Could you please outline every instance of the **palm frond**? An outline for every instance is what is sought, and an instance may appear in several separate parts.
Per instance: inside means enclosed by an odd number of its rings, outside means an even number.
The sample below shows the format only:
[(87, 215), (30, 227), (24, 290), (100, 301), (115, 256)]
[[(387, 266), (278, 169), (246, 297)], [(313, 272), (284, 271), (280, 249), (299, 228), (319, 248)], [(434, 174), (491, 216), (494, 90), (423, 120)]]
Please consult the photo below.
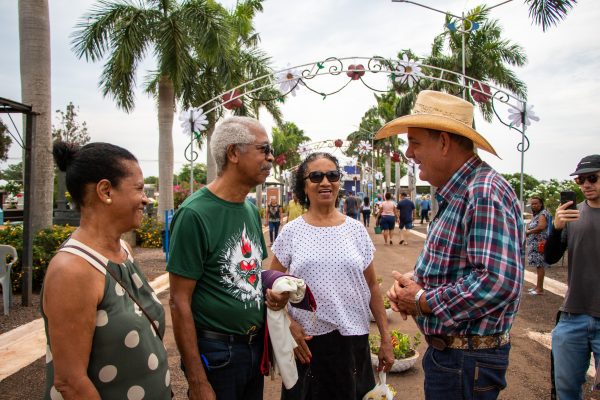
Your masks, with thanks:
[(541, 25), (544, 32), (545, 31), (552, 26), (556, 26), (561, 20), (565, 19), (569, 11), (577, 4), (577, 0), (525, 0), (525, 3), (529, 5), (529, 15), (537, 25)]

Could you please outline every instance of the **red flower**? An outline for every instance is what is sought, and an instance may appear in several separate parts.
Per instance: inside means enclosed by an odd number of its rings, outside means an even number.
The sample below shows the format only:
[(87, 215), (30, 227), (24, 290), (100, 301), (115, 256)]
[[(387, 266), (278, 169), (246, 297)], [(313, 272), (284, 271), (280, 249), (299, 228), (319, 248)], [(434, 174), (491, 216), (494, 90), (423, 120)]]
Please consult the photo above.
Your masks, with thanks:
[(348, 71), (346, 72), (347, 76), (351, 78), (353, 80), (357, 80), (365, 74), (365, 69), (363, 65), (362, 64), (354, 65), (353, 64), (348, 67)]
[(400, 154), (397, 152), (395, 150), (392, 154), (391, 159), (393, 162), (400, 162)]
[(336, 139), (334, 143), (335, 147), (340, 148), (343, 146), (343, 140), (341, 139)]
[(227, 93), (222, 96), (223, 104), (224, 107), (229, 110), (239, 108), (243, 105), (241, 98), (237, 97), (241, 94), (237, 89), (235, 90)]
[(491, 96), (491, 90), (489, 86), (482, 83), (480, 86), (479, 82), (474, 82), (471, 89), (471, 95), (473, 99), (477, 102), (482, 103), (486, 103), (490, 100)]
[(281, 154), (276, 157), (275, 162), (280, 166), (284, 165), (286, 161), (286, 157), (285, 154)]

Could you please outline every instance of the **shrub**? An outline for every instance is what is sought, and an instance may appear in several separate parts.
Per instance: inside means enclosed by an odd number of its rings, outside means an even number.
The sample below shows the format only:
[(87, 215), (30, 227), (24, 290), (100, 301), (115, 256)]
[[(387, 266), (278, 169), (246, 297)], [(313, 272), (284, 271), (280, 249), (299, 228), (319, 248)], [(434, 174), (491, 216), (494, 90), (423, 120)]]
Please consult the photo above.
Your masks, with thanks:
[[(32, 280), (32, 290), (40, 290), (49, 263), (58, 248), (68, 237), (75, 229), (75, 227), (67, 226), (55, 225), (38, 232), (33, 239)], [(0, 243), (6, 244), (15, 247), (18, 253), (19, 259), (13, 266), (11, 272), (12, 287), (15, 292), (20, 292), (22, 289), (22, 282), (24, 273), (22, 268), (23, 252), (23, 225), (11, 225), (7, 224), (0, 232)]]
[(162, 247), (162, 237), (164, 228), (164, 224), (160, 222), (155, 218), (154, 219), (145, 215), (140, 226), (136, 231), (136, 242), (140, 247), (147, 248), (158, 248)]

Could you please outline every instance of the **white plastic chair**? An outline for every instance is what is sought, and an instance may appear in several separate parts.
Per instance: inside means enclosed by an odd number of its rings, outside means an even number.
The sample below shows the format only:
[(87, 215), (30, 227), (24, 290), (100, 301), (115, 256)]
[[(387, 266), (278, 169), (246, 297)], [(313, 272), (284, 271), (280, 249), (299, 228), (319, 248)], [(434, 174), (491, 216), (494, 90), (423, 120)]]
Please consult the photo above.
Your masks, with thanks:
[[(2, 287), (4, 308), (4, 315), (9, 315), (9, 309), (12, 299), (11, 269), (13, 265), (18, 259), (17, 251), (14, 247), (7, 245), (0, 245), (0, 286)], [(7, 264), (7, 255), (12, 257), (11, 261)]]

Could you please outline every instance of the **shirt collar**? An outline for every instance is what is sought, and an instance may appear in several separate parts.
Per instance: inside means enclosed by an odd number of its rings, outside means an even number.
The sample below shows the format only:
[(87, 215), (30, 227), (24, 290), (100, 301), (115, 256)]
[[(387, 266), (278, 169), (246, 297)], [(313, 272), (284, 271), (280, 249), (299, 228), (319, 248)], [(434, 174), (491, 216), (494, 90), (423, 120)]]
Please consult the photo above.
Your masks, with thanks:
[(436, 193), (436, 199), (440, 202), (444, 201), (449, 202), (453, 196), (458, 195), (464, 192), (470, 180), (469, 178), (477, 167), (478, 167), (482, 164), (482, 160), (475, 154), (461, 166), (443, 186), (439, 187)]

